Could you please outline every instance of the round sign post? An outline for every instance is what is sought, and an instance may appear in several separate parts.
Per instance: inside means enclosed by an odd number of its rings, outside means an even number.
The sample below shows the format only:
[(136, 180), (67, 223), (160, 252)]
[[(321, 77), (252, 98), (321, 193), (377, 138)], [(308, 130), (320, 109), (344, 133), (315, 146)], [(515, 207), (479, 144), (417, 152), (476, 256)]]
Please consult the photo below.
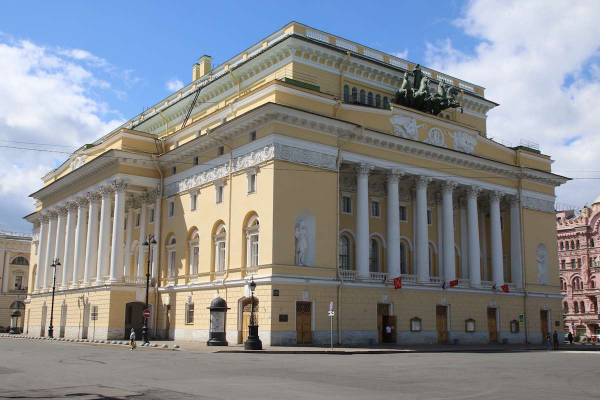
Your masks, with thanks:
[(143, 317), (146, 318), (150, 318), (151, 315), (150, 310), (146, 309), (143, 312)]

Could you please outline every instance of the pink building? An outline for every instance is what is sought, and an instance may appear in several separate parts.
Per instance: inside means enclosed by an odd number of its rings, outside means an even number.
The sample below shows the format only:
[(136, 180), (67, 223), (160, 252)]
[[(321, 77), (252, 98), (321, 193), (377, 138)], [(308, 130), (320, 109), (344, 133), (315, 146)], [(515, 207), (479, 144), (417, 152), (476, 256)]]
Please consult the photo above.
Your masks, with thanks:
[(563, 305), (565, 332), (571, 331), (575, 335), (581, 336), (585, 335), (600, 334), (600, 311), (598, 307), (598, 300), (600, 293), (600, 195), (590, 207), (586, 206), (577, 214), (572, 210), (557, 212), (557, 235), (559, 254), (559, 262), (561, 291), (564, 297)]

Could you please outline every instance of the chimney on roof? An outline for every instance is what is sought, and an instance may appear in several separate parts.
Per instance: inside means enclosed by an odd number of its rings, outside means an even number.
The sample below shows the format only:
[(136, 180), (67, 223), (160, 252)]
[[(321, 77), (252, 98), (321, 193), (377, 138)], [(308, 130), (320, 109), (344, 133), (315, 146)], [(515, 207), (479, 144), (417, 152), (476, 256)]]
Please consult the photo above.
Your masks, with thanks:
[(193, 65), (193, 81), (194, 81), (207, 74), (211, 71), (211, 67), (212, 57), (207, 55), (204, 55), (199, 58), (198, 62)]

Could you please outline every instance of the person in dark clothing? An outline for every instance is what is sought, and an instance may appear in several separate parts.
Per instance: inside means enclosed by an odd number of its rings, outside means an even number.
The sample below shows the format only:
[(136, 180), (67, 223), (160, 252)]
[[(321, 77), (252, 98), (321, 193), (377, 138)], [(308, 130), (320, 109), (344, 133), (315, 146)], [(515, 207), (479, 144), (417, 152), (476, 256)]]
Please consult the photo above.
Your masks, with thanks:
[(558, 334), (556, 330), (555, 330), (553, 334), (553, 342), (554, 346), (553, 348), (554, 350), (558, 350), (559, 348)]
[(568, 334), (568, 340), (571, 345), (573, 342), (573, 335), (570, 331)]

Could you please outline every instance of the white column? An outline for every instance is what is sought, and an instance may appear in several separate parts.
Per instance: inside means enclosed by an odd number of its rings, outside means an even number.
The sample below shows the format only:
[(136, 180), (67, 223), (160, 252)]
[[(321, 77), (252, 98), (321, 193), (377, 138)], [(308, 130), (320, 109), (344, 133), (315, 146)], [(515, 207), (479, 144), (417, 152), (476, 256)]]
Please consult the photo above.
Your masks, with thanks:
[(40, 277), (45, 269), (45, 261), (47, 249), (48, 233), (48, 225), (49, 217), (44, 213), (40, 213), (40, 220), (39, 247), (38, 250), (38, 264), (37, 271), (34, 284), (34, 289), (33, 293), (39, 293), (44, 277), (40, 281)]
[(495, 191), (489, 194), (490, 204), (490, 234), (491, 250), (492, 272), (492, 280), (498, 287), (504, 284), (503, 263), (502, 238), (500, 215), (500, 200), (503, 196), (503, 192)]
[(3, 258), (3, 262), (1, 270), (2, 272), (2, 287), (1, 292), (3, 293), (7, 293), (9, 289), (9, 285), (8, 285), (10, 278), (9, 265), (11, 257), (10, 258), (11, 253), (8, 249), (4, 253)]
[(355, 265), (358, 273), (358, 278), (366, 278), (370, 277), (369, 270), (369, 208), (368, 183), (369, 174), (373, 167), (369, 165), (361, 163), (356, 169), (357, 175), (357, 199), (356, 222), (356, 241), (355, 245), (356, 259)]
[(100, 193), (94, 192), (88, 192), (86, 196), (89, 202), (89, 218), (87, 234), (86, 246), (85, 269), (84, 267), (83, 287), (88, 287), (93, 274), (96, 270), (98, 254), (98, 222), (99, 202), (101, 198)]
[(76, 212), (78, 207), (76, 202), (68, 202), (66, 205), (68, 212), (66, 227), (66, 232), (64, 256), (64, 261), (62, 261), (62, 281), (60, 289), (64, 290), (68, 288), (69, 278), (73, 277), (72, 276), (73, 264), (74, 260), (75, 240)]
[(49, 287), (52, 283), (53, 276), (53, 272), (50, 266), (52, 264), (55, 250), (56, 237), (57, 215), (58, 215), (54, 209), (48, 212), (49, 221), (48, 230), (48, 238), (45, 257), (44, 264), (44, 281), (42, 291), (47, 293)]
[(386, 213), (387, 219), (386, 223), (387, 231), (387, 270), (390, 278), (399, 277), (401, 273), (400, 268), (400, 231), (399, 208), (399, 199), (398, 182), (404, 174), (402, 171), (394, 170), (390, 170), (387, 175), (387, 209)]
[(85, 197), (78, 197), (76, 200), (78, 206), (77, 217), (77, 223), (75, 237), (75, 248), (73, 265), (72, 286), (74, 288), (79, 288), (79, 281), (82, 277), (85, 263), (86, 247), (85, 248), (86, 240), (86, 235), (88, 228), (87, 214), (88, 208), (88, 199)]
[(110, 263), (110, 277), (109, 282), (112, 283), (120, 282), (122, 277), (123, 265), (122, 266), (123, 258), (125, 212), (125, 203), (126, 189), (128, 185), (126, 182), (118, 180), (114, 180), (113, 185), (115, 192), (115, 200), (114, 217), (112, 239), (112, 251)]
[(522, 288), (523, 286), (521, 243), (521, 234), (520, 211), (520, 202), (518, 196), (513, 196), (510, 200), (510, 216), (511, 238), (511, 281), (516, 284), (518, 288)]
[(468, 237), (468, 255), (469, 277), (472, 286), (479, 287), (481, 284), (481, 264), (480, 257), (479, 232), (477, 202), (477, 198), (482, 189), (476, 186), (472, 186), (467, 189), (467, 211), (468, 227), (467, 231)]
[(443, 260), (443, 250), (444, 246), (443, 239), (443, 197), (441, 193), (436, 193), (434, 197), (437, 208), (436, 212), (437, 218), (437, 251), (438, 249), (437, 265), (438, 277), (444, 277), (445, 275)]
[(57, 210), (58, 214), (57, 233), (55, 251), (54, 255), (54, 259), (58, 259), (61, 264), (63, 264), (61, 267), (57, 267), (56, 274), (57, 286), (62, 280), (62, 276), (64, 276), (64, 258), (65, 244), (66, 226), (68, 211), (67, 207), (63, 206), (59, 206)]
[(160, 195), (160, 190), (158, 187), (155, 192), (156, 198), (154, 220), (154, 238), (157, 243), (154, 247), (152, 254), (152, 278), (158, 279), (158, 268), (160, 253), (160, 233), (161, 211), (161, 203), (162, 199)]
[(417, 206), (415, 225), (416, 223), (416, 234), (415, 243), (417, 259), (417, 273), (419, 276), (419, 281), (428, 282), (430, 277), (429, 270), (428, 234), (427, 211), (427, 187), (432, 179), (425, 176), (420, 176), (415, 179), (416, 201), (416, 208)]
[(134, 221), (133, 217), (135, 213), (131, 204), (130, 203), (130, 207), (127, 211), (126, 236), (124, 262), (123, 275), (126, 276), (130, 275), (130, 269), (129, 271), (130, 264), (131, 254), (132, 232), (134, 228)]
[(96, 284), (102, 284), (104, 272), (108, 270), (110, 254), (109, 239), (110, 241), (111, 215), (111, 206), (113, 191), (112, 187), (104, 186), (100, 188), (102, 198), (101, 203), (99, 237), (98, 254), (97, 269)]
[[(481, 275), (483, 280), (488, 281), (487, 256), (487, 239), (486, 218), (486, 214), (483, 209), (479, 216), (479, 226), (481, 257), (481, 263), (480, 270), (483, 270)], [(484, 208), (482, 204), (481, 208)]]
[(460, 226), (461, 258), (460, 256), (461, 264), (461, 278), (467, 279), (469, 278), (468, 255), (468, 249), (467, 226), (467, 200), (464, 196), (459, 199), (460, 219)]
[(454, 246), (454, 226), (453, 222), (454, 218), (453, 195), (453, 191), (458, 186), (456, 182), (446, 181), (442, 183), (443, 205), (443, 252), (444, 274), (446, 280), (449, 281), (456, 279), (455, 247)]
[(146, 229), (147, 209), (147, 205), (144, 200), (141, 207), (140, 220), (140, 233), (138, 251), (138, 262), (136, 275), (141, 276), (145, 275), (146, 268), (144, 264), (145, 264), (145, 246), (141, 245), (146, 241)]

